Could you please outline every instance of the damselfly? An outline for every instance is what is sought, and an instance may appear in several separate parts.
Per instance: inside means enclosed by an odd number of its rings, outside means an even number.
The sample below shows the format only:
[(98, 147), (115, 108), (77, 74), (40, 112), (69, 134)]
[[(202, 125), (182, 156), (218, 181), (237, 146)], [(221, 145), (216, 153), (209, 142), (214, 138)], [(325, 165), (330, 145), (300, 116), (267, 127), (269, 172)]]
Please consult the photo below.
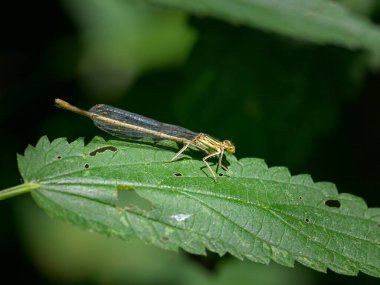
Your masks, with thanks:
[(203, 151), (208, 154), (202, 159), (210, 173), (216, 181), (216, 176), (214, 172), (207, 161), (213, 157), (218, 157), (218, 165), (225, 170), (228, 170), (222, 163), (223, 155), (225, 151), (231, 154), (235, 153), (235, 146), (228, 140), (220, 141), (204, 133), (196, 133), (182, 127), (165, 123), (117, 108), (108, 105), (100, 104), (94, 106), (88, 111), (80, 109), (60, 99), (55, 99), (56, 106), (88, 117), (92, 119), (97, 127), (114, 136), (131, 140), (138, 140), (143, 138), (164, 139), (182, 143), (183, 147), (179, 150), (169, 162), (176, 160), (187, 148), (192, 147)]

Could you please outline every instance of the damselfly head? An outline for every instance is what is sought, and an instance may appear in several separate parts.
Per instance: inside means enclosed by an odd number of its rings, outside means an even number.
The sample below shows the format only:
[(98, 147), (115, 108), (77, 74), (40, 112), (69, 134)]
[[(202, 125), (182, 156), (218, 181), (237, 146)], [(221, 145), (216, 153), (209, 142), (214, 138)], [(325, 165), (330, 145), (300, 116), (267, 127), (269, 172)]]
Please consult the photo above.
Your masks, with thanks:
[(228, 140), (224, 140), (223, 142), (223, 146), (226, 150), (227, 152), (231, 154), (235, 153), (235, 148), (234, 144), (230, 141)]

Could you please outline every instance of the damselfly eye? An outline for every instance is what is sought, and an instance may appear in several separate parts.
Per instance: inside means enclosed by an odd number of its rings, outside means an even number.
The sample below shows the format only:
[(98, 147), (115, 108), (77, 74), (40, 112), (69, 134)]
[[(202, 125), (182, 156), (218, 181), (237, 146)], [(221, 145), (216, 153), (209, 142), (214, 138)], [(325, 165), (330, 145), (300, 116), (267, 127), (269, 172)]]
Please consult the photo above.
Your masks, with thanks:
[(224, 140), (223, 143), (225, 148), (227, 152), (231, 154), (235, 153), (235, 147), (232, 143), (232, 142), (228, 140)]

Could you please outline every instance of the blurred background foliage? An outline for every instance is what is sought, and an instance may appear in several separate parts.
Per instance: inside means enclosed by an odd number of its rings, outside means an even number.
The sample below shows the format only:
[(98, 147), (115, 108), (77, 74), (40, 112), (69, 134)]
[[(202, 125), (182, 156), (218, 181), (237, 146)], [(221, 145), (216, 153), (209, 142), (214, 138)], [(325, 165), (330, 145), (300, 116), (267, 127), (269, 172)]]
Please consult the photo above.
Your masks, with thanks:
[[(310, 173), (316, 181), (331, 181), (337, 184), (338, 190), (363, 197), (370, 207), (379, 207), (380, 112), (379, 107), (380, 76), (378, 54), (360, 49), (352, 50), (336, 45), (320, 45), (252, 27), (229, 23), (212, 17), (188, 14), (181, 10), (151, 6), (145, 1), (109, 0), (73, 0), (35, 2), (24, 1), (8, 3), (0, 12), (2, 35), (0, 50), (0, 125), (2, 133), (0, 167), (1, 189), (21, 183), (16, 164), (16, 153), (22, 153), (28, 144), (35, 144), (39, 137), (46, 134), (49, 138), (68, 137), (70, 141), (81, 136), (88, 141), (95, 135), (103, 135), (89, 121), (53, 107), (53, 99), (59, 97), (85, 108), (101, 102), (111, 104), (127, 110), (234, 141), (237, 147), (237, 157), (261, 157), (271, 166), (280, 165), (289, 167), (292, 173)], [(197, 257), (184, 253), (167, 252), (138, 242), (127, 243), (85, 232), (49, 218), (36, 207), (28, 195), (0, 203), (0, 247), (2, 259), (1, 273), (3, 280), (44, 284), (230, 284), (234, 282), (264, 284), (373, 284), (376, 279), (360, 274), (358, 278), (314, 272), (297, 264), (295, 270), (272, 264), (268, 266), (236, 260), (227, 256), (220, 258), (211, 253), (206, 257)], [(380, 6), (377, 1), (338, 0), (354, 15), (358, 15), (375, 23), (380, 21)]]

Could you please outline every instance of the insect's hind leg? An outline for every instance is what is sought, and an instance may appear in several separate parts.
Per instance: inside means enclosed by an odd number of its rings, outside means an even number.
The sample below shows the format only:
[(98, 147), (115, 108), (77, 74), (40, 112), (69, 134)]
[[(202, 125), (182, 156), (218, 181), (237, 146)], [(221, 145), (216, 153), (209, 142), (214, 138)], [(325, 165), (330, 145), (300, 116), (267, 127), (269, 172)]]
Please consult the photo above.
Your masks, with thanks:
[(169, 163), (175, 161), (178, 157), (180, 155), (189, 147), (191, 143), (186, 143), (170, 160), (166, 161), (167, 162)]

